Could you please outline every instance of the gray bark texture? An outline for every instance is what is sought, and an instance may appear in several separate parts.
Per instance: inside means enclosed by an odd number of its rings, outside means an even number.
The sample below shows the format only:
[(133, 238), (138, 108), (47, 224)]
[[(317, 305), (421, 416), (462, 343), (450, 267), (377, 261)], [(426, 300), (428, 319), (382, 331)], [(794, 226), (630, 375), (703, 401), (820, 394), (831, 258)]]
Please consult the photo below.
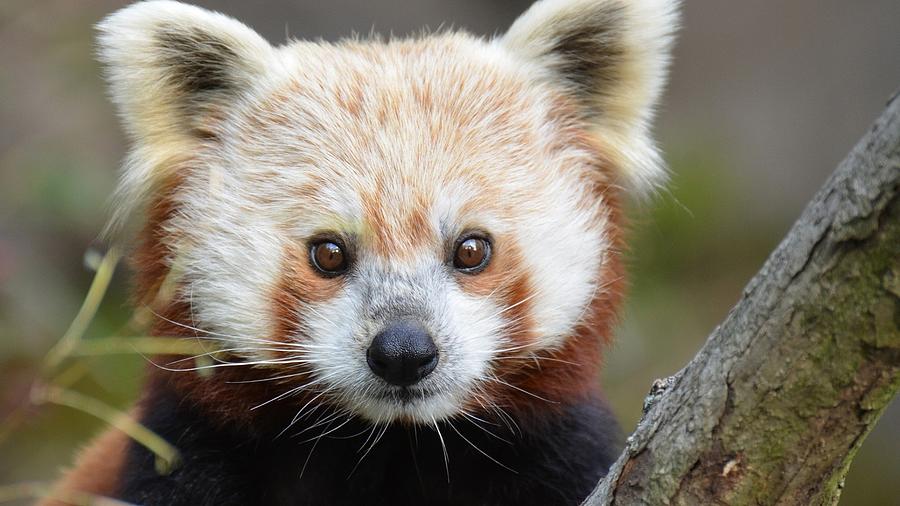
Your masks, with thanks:
[(900, 147), (900, 101), (895, 94), (878, 120), (833, 174), (745, 290), (744, 295), (690, 363), (674, 377), (656, 383), (645, 404), (645, 414), (628, 441), (626, 449), (583, 506), (619, 504), (761, 504), (808, 505), (837, 503), (852, 458), (900, 386)]

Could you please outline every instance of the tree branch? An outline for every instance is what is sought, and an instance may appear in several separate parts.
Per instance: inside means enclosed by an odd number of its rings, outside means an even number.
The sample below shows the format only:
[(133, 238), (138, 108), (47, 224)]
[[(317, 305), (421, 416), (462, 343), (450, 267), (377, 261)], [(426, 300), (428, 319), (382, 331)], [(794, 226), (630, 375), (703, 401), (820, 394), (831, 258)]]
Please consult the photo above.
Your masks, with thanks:
[(862, 442), (900, 386), (900, 116), (900, 101), (893, 97), (879, 119), (813, 199), (792, 229), (744, 291), (743, 297), (695, 357), (666, 387), (658, 385), (647, 401), (652, 401), (623, 453), (583, 505), (636, 504), (836, 504), (849, 465)]

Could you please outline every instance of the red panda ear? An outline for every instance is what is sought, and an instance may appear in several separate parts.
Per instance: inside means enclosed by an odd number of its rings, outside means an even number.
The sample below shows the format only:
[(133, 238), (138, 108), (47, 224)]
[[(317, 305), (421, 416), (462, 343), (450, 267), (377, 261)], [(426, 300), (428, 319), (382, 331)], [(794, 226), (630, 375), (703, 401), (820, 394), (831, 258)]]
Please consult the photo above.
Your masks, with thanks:
[(124, 217), (170, 179), (176, 169), (197, 147), (199, 142), (215, 138), (208, 126), (217, 115), (227, 114), (228, 108), (253, 86), (278, 67), (274, 48), (250, 28), (224, 15), (174, 1), (154, 0), (136, 3), (109, 16), (98, 25), (99, 58), (105, 65), (112, 96), (132, 141), (132, 148), (124, 169), (117, 196), (116, 214), (109, 228), (117, 228)]
[(582, 106), (585, 118), (593, 128), (598, 139), (624, 173), (623, 177), (634, 189), (647, 190), (665, 179), (665, 170), (649, 132), (654, 108), (665, 83), (674, 31), (678, 24), (678, 0), (542, 0), (535, 4), (515, 22), (499, 42), (512, 53), (539, 66), (541, 77), (564, 87)]
[(265, 73), (273, 55), (273, 48), (254, 31), (237, 21), (224, 15), (174, 1), (158, 0), (136, 3), (109, 16), (98, 25), (99, 58), (105, 65), (112, 96), (129, 131), (137, 141), (145, 141), (159, 136), (189, 134), (204, 111), (212, 106), (225, 104)]

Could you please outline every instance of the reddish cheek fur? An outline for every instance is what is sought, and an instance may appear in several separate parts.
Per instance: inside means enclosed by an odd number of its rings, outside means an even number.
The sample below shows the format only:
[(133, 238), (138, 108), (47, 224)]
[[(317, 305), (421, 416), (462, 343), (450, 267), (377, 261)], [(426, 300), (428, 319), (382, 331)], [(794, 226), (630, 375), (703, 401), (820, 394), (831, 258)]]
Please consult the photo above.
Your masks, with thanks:
[[(557, 144), (550, 149), (565, 149), (574, 145), (591, 154), (593, 167), (590, 171), (593, 197), (604, 202), (606, 212), (604, 230), (608, 243), (607, 250), (596, 253), (605, 256), (596, 283), (599, 288), (590, 303), (581, 322), (560, 348), (547, 355), (553, 360), (502, 360), (495, 364), (500, 378), (518, 389), (495, 383), (485, 389), (493, 402), (524, 420), (553, 413), (566, 402), (574, 402), (589, 396), (595, 396), (600, 393), (599, 374), (603, 358), (603, 350), (610, 341), (624, 295), (625, 283), (625, 271), (621, 253), (625, 248), (623, 236), (624, 219), (620, 201), (620, 187), (611, 179), (616, 167), (604, 156), (604, 149), (598, 139), (582, 128), (568, 100), (561, 96), (559, 102), (547, 120), (560, 126)], [(507, 304), (523, 300), (531, 295), (530, 290), (513, 293)], [(525, 304), (521, 311), (528, 311)]]
[(485, 297), (501, 284), (498, 291), (505, 307), (516, 306), (503, 315), (507, 320), (517, 322), (506, 332), (512, 348), (525, 348), (504, 353), (493, 364), (495, 373), (500, 379), (516, 388), (497, 382), (488, 383), (483, 389), (487, 398), (473, 398), (466, 409), (477, 410), (488, 400), (523, 420), (545, 416), (554, 412), (565, 403), (579, 400), (599, 392), (599, 372), (602, 362), (602, 350), (610, 341), (624, 290), (624, 270), (620, 252), (623, 248), (620, 207), (614, 186), (604, 183), (597, 183), (597, 191), (607, 205), (608, 221), (605, 230), (609, 243), (608, 251), (596, 253), (606, 256), (596, 282), (601, 288), (590, 303), (582, 322), (558, 350), (537, 355), (546, 356), (550, 360), (535, 360), (522, 355), (529, 342), (534, 339), (530, 298), (534, 292), (527, 273), (514, 247), (511, 252), (504, 249), (505, 260), (498, 257), (498, 265), (467, 283), (463, 282), (464, 290)]
[[(479, 298), (491, 296), (501, 300), (502, 318), (511, 324), (503, 331), (509, 342), (503, 348), (524, 348), (534, 340), (530, 298), (533, 290), (529, 274), (525, 268), (520, 252), (514, 240), (508, 237), (495, 240), (494, 248), (498, 251), (485, 270), (475, 275), (457, 274), (457, 280), (464, 292)], [(516, 351), (510, 350), (505, 356), (516, 356)]]
[(342, 277), (326, 278), (314, 272), (308, 257), (309, 254), (304, 246), (299, 244), (291, 244), (286, 247), (282, 261), (281, 275), (272, 294), (272, 317), (275, 323), (275, 329), (269, 339), (281, 342), (287, 342), (303, 334), (304, 328), (303, 314), (299, 312), (303, 305), (324, 303), (337, 295), (342, 286)]
[[(276, 381), (247, 382), (279, 375), (273, 371), (249, 366), (209, 368), (209, 374), (201, 374), (195, 371), (169, 371), (159, 367), (191, 369), (196, 366), (196, 361), (172, 363), (182, 357), (157, 355), (148, 366), (148, 383), (139, 405), (151, 406), (155, 395), (162, 389), (173, 389), (191, 404), (208, 414), (211, 421), (223, 425), (237, 425), (248, 432), (282, 430), (286, 421), (294, 416), (293, 403), (271, 403), (259, 409), (251, 409), (282, 393), (291, 386), (307, 379), (305, 375), (290, 378), (290, 385)], [(130, 258), (134, 271), (134, 300), (138, 308), (148, 306), (162, 318), (154, 318), (150, 331), (151, 335), (192, 338), (203, 335), (182, 325), (192, 325), (191, 308), (187, 302), (176, 297), (163, 300), (157, 295), (169, 271), (168, 260), (172, 238), (167, 236), (164, 227), (177, 211), (175, 198), (182, 180), (174, 178), (161, 185), (154, 200), (148, 205), (145, 225), (139, 234), (136, 249)], [(272, 340), (284, 340), (295, 334), (302, 324), (294, 311), (303, 294), (319, 294), (323, 297), (336, 288), (323, 283), (315, 284), (301, 246), (285, 251), (283, 275), (273, 294), (273, 316), (276, 323), (273, 335), (260, 337)], [(215, 349), (216, 342), (209, 342), (209, 350)], [(303, 394), (292, 399), (303, 401)], [(228, 361), (239, 360), (229, 356)]]

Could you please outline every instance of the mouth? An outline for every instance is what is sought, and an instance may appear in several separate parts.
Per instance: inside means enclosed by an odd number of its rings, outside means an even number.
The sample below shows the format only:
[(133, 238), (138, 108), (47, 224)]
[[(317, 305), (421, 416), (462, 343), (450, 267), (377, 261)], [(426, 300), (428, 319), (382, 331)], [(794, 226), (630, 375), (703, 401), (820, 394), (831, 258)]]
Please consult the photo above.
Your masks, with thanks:
[(405, 407), (414, 403), (428, 400), (434, 395), (430, 390), (421, 388), (398, 387), (382, 391), (377, 394), (378, 399), (383, 401), (396, 403)]
[(459, 403), (456, 398), (432, 387), (426, 387), (422, 385), (406, 386), (392, 386), (380, 385), (381, 388), (374, 388), (362, 395), (358, 391), (350, 398), (351, 404), (347, 405), (349, 409), (364, 418), (374, 422), (395, 422), (415, 424), (432, 424), (436, 420), (440, 420), (452, 416), (458, 412)]

